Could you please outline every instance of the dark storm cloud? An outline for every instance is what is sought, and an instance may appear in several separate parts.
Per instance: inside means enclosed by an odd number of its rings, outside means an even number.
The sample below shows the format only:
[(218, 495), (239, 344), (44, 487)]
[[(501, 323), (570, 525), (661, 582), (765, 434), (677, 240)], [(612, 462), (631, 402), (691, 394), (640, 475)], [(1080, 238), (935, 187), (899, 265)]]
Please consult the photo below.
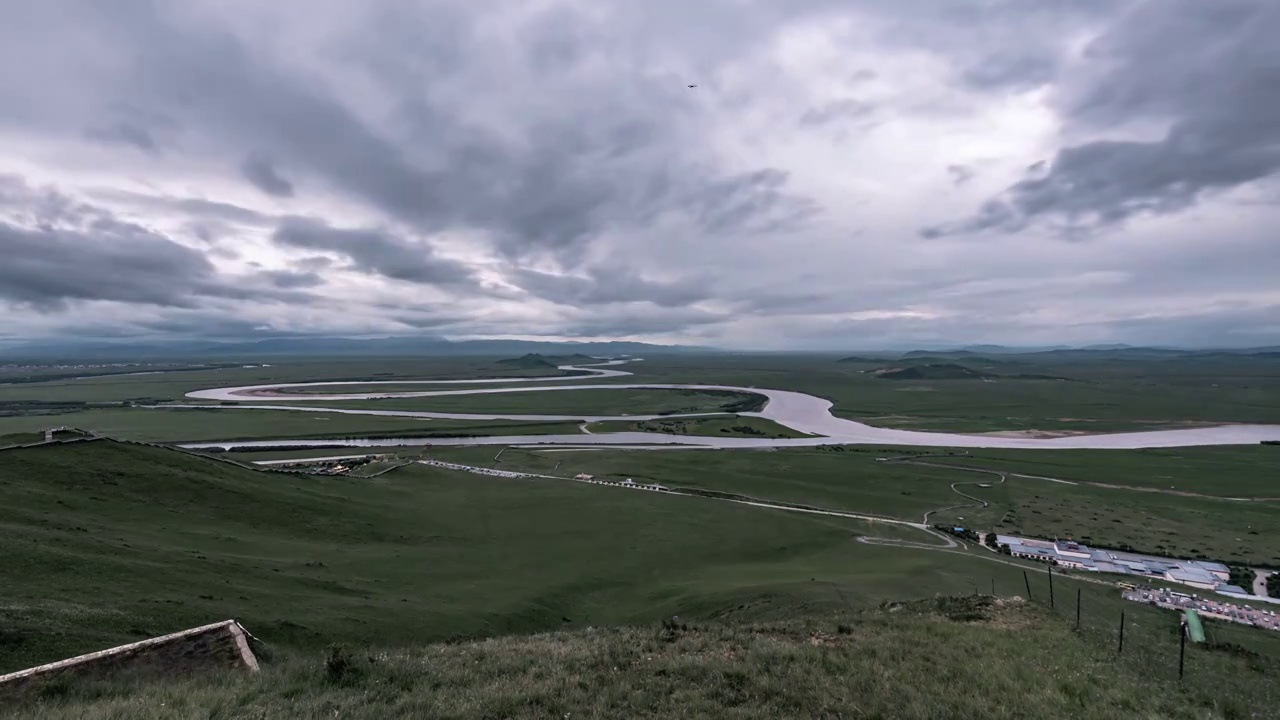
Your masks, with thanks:
[(294, 193), (294, 187), (292, 183), (281, 176), (270, 160), (263, 156), (254, 154), (248, 157), (241, 165), (240, 170), (243, 175), (262, 192), (277, 197), (292, 197)]
[(425, 242), (403, 238), (385, 230), (372, 228), (358, 229), (335, 228), (318, 219), (298, 217), (289, 217), (282, 222), (272, 236), (275, 243), (282, 246), (335, 252), (348, 258), (356, 269), (362, 272), (415, 283), (442, 285), (474, 285), (471, 269), (453, 260), (436, 257), (430, 245)]
[(311, 297), (293, 290), (303, 284), (267, 275), (257, 278), (233, 278), (219, 274), (203, 252), (182, 245), (161, 234), (137, 224), (120, 220), (109, 210), (74, 198), (52, 187), (33, 188), (18, 176), (0, 176), (0, 275), (0, 298), (43, 311), (65, 309), (69, 302), (98, 300), (192, 309), (208, 298), (277, 300), (303, 303)]
[[(95, 10), (96, 21), (126, 53), (130, 71), (113, 91), (176, 115), (231, 143), (268, 147), (280, 161), (315, 174), (427, 234), (450, 228), (474, 228), (489, 231), (500, 249), (512, 256), (548, 251), (572, 259), (584, 243), (615, 226), (639, 224), (671, 208), (674, 199), (720, 193), (744, 181), (756, 184), (754, 197), (698, 216), (703, 232), (767, 230), (793, 224), (805, 216), (786, 206), (785, 174), (727, 176), (710, 163), (698, 162), (702, 149), (687, 142), (686, 131), (698, 112), (676, 79), (632, 73), (622, 66), (616, 75), (576, 71), (578, 63), (625, 60), (606, 57), (607, 46), (592, 45), (589, 59), (580, 38), (585, 22), (578, 13), (566, 13), (558, 22), (535, 24), (514, 40), (516, 49), (497, 56), (522, 58), (521, 47), (547, 63), (571, 64), (562, 74), (523, 77), (510, 86), (529, 93), (553, 93), (561, 108), (530, 119), (515, 132), (495, 132), (462, 116), (455, 101), (403, 90), (476, 78), (476, 82), (507, 82), (485, 45), (473, 41), (475, 20), (441, 8), (430, 11), (383, 10), (367, 41), (352, 48), (360, 69), (391, 92), (398, 133), (392, 136), (368, 125), (331, 94), (298, 79), (234, 37), (173, 19), (163, 5), (133, 5), (128, 12)], [(573, 75), (573, 88), (558, 78)]]
[(99, 220), (85, 232), (70, 230), (31, 230), (0, 222), (0, 252), (6, 259), (0, 266), (0, 297), (45, 310), (62, 308), (68, 300), (106, 300), (182, 307), (195, 305), (195, 295), (210, 292), (214, 275), (213, 267), (202, 254), (135, 226)]
[(990, 230), (1016, 231), (1041, 218), (1053, 220), (1071, 232), (1086, 232), (1142, 214), (1164, 214), (1187, 208), (1210, 192), (1226, 190), (1275, 176), (1280, 169), (1280, 42), (1280, 5), (1262, 0), (1225, 0), (1208, 4), (1193, 0), (1154, 0), (1143, 4), (1090, 46), (1086, 54), (1094, 71), (1064, 93), (1069, 123), (1082, 131), (1104, 132), (1116, 125), (1144, 120), (1167, 123), (1169, 128), (1153, 140), (1101, 139), (1061, 149), (1045, 169), (1034, 168), (1003, 195), (985, 204), (974, 218), (924, 231), (929, 236)]
[(580, 307), (585, 306), (618, 303), (647, 302), (663, 307), (682, 307), (710, 297), (711, 289), (709, 281), (696, 279), (667, 282), (648, 280), (625, 268), (592, 268), (586, 277), (555, 275), (529, 270), (517, 270), (510, 279), (515, 284), (533, 295), (558, 304)]
[(153, 136), (146, 128), (127, 122), (120, 122), (108, 126), (91, 128), (85, 131), (86, 137), (103, 143), (128, 145), (148, 153), (158, 152), (158, 146)]

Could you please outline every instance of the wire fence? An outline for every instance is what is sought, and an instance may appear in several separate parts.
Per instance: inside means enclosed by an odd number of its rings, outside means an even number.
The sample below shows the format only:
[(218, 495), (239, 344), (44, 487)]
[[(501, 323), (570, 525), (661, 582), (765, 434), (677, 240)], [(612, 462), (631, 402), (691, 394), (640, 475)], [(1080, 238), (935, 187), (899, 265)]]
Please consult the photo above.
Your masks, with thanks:
[(1020, 595), (1071, 624), (1075, 634), (1109, 653), (1118, 668), (1126, 668), (1158, 683), (1171, 682), (1200, 703), (1228, 717), (1280, 717), (1280, 632), (1221, 621), (1206, 620), (1205, 624), (1205, 643), (1188, 643), (1181, 612), (1125, 599), (1117, 587), (1050, 567), (1024, 570), (1019, 587), (1000, 587), (994, 576), (991, 581), (992, 595)]

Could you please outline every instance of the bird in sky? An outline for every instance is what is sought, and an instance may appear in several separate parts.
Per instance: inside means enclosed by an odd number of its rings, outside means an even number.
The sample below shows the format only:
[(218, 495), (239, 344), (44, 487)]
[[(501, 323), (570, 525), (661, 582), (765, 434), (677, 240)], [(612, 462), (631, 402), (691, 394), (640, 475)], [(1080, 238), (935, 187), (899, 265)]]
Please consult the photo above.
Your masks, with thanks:
[(696, 84), (689, 84), (687, 87), (692, 89), (698, 87)]

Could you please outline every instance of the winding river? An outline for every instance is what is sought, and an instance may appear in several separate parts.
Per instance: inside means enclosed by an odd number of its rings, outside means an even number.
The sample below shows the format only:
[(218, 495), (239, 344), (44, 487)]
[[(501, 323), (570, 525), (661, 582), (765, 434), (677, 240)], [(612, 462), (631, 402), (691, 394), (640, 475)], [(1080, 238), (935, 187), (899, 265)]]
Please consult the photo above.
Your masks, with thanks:
[[(1215, 427), (1035, 438), (914, 431), (875, 427), (831, 415), (831, 401), (794, 391), (702, 384), (577, 384), (585, 375), (467, 380), (374, 381), (287, 383), (208, 389), (187, 393), (191, 399), (241, 402), (286, 399), (303, 405), (245, 404), (215, 407), (222, 410), (294, 411), (454, 420), (594, 421), (614, 420), (635, 421), (686, 416), (677, 415), (592, 416), (543, 414), (486, 414), (335, 408), (313, 405), (326, 401), (426, 397), (498, 393), (636, 389), (716, 390), (758, 394), (769, 400), (761, 412), (738, 414), (763, 418), (810, 436), (787, 439), (701, 436), (633, 432), (547, 435), (485, 436), (458, 438), (426, 438), (227, 441), (183, 444), (187, 448), (302, 448), (324, 446), (377, 447), (423, 445), (478, 445), (643, 446), (655, 449), (738, 448), (778, 448), (846, 444), (988, 448), (1075, 449), (1117, 449), (1256, 444), (1265, 440), (1280, 441), (1280, 425), (1228, 425)], [(368, 392), (309, 394), (293, 394), (279, 391), (298, 388), (385, 385), (471, 385), (494, 383), (545, 383), (535, 386), (399, 392)], [(562, 370), (588, 373), (594, 379), (624, 377), (632, 374), (612, 367), (631, 361), (614, 360), (593, 365), (561, 366)]]

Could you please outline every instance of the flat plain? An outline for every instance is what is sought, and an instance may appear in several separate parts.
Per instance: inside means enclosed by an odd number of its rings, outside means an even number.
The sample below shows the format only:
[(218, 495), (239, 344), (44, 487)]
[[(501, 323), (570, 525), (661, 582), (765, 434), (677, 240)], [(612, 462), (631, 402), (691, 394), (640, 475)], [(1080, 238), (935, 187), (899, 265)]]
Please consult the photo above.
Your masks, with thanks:
[[(652, 450), (467, 447), (382, 448), (392, 465), (425, 458), (566, 480), (497, 477), (407, 463), (375, 478), (256, 471), (230, 462), (351, 454), (355, 449), (228, 451), (207, 457), (142, 443), (259, 439), (569, 434), (584, 432), (577, 422), (437, 420), (226, 408), (164, 409), (195, 389), (285, 382), (344, 382), (554, 376), (562, 371), (511, 366), (496, 359), (322, 359), (155, 374), (23, 380), (0, 388), (0, 445), (30, 443), (51, 425), (83, 428), (113, 439), (0, 451), (0, 554), (5, 560), (0, 672), (229, 617), (239, 618), (281, 658), (259, 684), (149, 686), (102, 691), (111, 702), (78, 706), (75, 694), (42, 705), (49, 717), (127, 714), (141, 702), (195, 693), (207, 702), (268, 708), (285, 696), (342, 704), (346, 692), (315, 683), (322, 649), (335, 642), (408, 663), (484, 645), (484, 638), (544, 632), (590, 655), (587, 627), (642, 633), (672, 615), (745, 635), (737, 650), (712, 643), (699, 653), (739, 652), (788, 623), (878, 627), (855, 645), (909, 681), (913, 665), (882, 656), (895, 642), (951, 640), (993, 671), (971, 680), (987, 694), (1031, 686), (1029, 677), (1005, 685), (1018, 651), (980, 642), (1008, 622), (1053, 642), (1063, 666), (1094, 667), (1085, 688), (1116, 681), (1116, 696), (1095, 708), (1063, 684), (1043, 716), (1107, 716), (1171, 677), (1148, 678), (1150, 662), (1167, 669), (1177, 645), (1173, 614), (1120, 601), (1115, 588), (1088, 577), (1061, 576), (1057, 610), (1040, 615), (1047, 591), (1042, 568), (969, 546), (954, 547), (905, 523), (943, 523), (1268, 568), (1280, 566), (1280, 446), (1109, 451), (976, 450), (843, 446), (764, 450)], [(945, 431), (1115, 431), (1222, 422), (1280, 423), (1280, 364), (1266, 359), (965, 358), (984, 378), (885, 380), (873, 373), (902, 361), (839, 362), (839, 357), (799, 355), (658, 356), (625, 366), (634, 376), (591, 380), (592, 384), (700, 383), (797, 390), (832, 400), (836, 414), (873, 425)], [(1266, 717), (1280, 706), (1272, 682), (1280, 640), (1260, 630), (1216, 623), (1213, 647), (1192, 650), (1197, 678), (1170, 692), (1166, 717)], [(554, 414), (717, 412), (737, 397), (619, 389), (396, 400), (428, 410)], [(997, 613), (981, 628), (884, 619), (881, 604), (960, 595), (1027, 595), (1038, 607), (1020, 620)], [(796, 436), (793, 430), (756, 418), (723, 413), (707, 417), (589, 423), (585, 432), (643, 431), (741, 437)], [(690, 497), (571, 482), (582, 473), (608, 480), (652, 483), (707, 495)], [(752, 499), (897, 521), (887, 523), (734, 504), (723, 499)], [(1132, 657), (1107, 655), (1121, 608), (1134, 629)], [(1016, 718), (1017, 709), (936, 699), (937, 706)], [(516, 660), (545, 640), (511, 638), (499, 653)], [(768, 678), (730, 663), (722, 671), (745, 674), (735, 687), (769, 687)], [(1064, 630), (1077, 589), (1085, 609), (1081, 631)], [(367, 675), (401, 682), (396, 660)], [(819, 694), (801, 706), (812, 714), (836, 699)], [(490, 687), (482, 676), (451, 679), (460, 687)]]

